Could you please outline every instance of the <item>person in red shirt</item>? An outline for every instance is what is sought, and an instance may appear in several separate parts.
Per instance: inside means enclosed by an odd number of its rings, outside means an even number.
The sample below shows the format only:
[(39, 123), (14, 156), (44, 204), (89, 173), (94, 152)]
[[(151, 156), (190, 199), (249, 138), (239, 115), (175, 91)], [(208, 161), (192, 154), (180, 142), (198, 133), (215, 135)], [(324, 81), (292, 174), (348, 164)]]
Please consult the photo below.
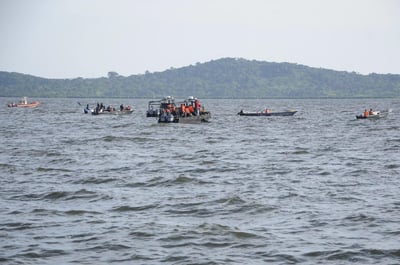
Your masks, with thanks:
[(195, 110), (195, 115), (198, 116), (200, 115), (200, 104), (198, 100), (196, 99), (194, 103), (195, 107), (194, 112)]

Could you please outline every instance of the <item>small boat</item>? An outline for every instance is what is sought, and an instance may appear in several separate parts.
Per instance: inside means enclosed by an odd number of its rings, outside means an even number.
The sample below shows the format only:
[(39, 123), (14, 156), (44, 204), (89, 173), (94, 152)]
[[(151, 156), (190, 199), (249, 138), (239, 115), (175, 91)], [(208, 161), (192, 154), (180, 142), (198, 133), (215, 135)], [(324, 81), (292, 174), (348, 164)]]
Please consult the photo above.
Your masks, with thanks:
[(160, 123), (191, 123), (189, 124), (196, 123), (207, 122), (211, 117), (211, 112), (205, 111), (203, 106), (201, 106), (198, 100), (192, 96), (180, 103), (178, 108), (173, 97), (167, 97), (162, 100), (160, 106), (160, 113), (158, 121)]
[(113, 109), (114, 110), (101, 110), (97, 112), (96, 111), (92, 111), (91, 114), (94, 115), (122, 115), (131, 114), (135, 111), (132, 109), (117, 110)]
[(368, 115), (365, 115), (365, 113), (358, 115), (356, 115), (356, 118), (359, 119), (376, 119), (381, 117), (381, 115), (380, 111), (373, 111), (371, 112), (372, 111), (368, 112)]
[(160, 113), (160, 109), (159, 108), (162, 101), (163, 100), (160, 100), (156, 101), (149, 101), (148, 104), (148, 108), (146, 113), (146, 117), (159, 117)]
[(293, 110), (289, 110), (281, 112), (245, 112), (242, 110), (238, 113), (237, 113), (238, 115), (243, 116), (292, 116), (298, 111)]
[(34, 108), (40, 105), (39, 101), (28, 102), (28, 101), (27, 97), (23, 97), (18, 103), (10, 103), (9, 102), (8, 107), (15, 107), (30, 108)]
[(94, 110), (89, 108), (85, 107), (83, 111), (85, 114), (92, 113), (94, 112)]
[(93, 115), (121, 115), (132, 114), (134, 111), (131, 106), (123, 107), (123, 105), (122, 104), (118, 110), (112, 107), (113, 106), (109, 106), (106, 108), (100, 107), (102, 108), (97, 107), (93, 110), (87, 108), (87, 106), (84, 110), (84, 113), (89, 113), (89, 112)]

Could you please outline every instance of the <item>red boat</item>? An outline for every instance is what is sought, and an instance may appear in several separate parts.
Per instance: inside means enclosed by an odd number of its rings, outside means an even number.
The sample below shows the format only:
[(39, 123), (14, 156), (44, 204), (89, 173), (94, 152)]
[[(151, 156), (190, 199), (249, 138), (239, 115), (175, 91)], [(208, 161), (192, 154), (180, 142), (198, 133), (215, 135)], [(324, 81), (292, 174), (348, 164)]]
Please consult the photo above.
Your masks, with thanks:
[(9, 102), (8, 107), (15, 107), (30, 108), (34, 108), (40, 105), (39, 101), (28, 102), (27, 97), (23, 97), (18, 103), (10, 103)]

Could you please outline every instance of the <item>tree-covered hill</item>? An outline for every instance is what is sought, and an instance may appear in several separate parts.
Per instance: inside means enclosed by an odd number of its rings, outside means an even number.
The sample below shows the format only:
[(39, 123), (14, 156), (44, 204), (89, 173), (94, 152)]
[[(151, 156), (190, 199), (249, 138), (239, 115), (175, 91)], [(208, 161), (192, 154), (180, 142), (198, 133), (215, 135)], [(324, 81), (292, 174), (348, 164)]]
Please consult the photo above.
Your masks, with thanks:
[(388, 74), (375, 74), (363, 75), (352, 72), (336, 71), (289, 63), (275, 63), (260, 61), (231, 58), (224, 58), (175, 69), (173, 68), (165, 71), (125, 77), (113, 72), (109, 72), (107, 77), (96, 78), (54, 79), (47, 79), (18, 73), (0, 72), (0, 96), (17, 97), (21, 96), (40, 97), (103, 97), (160, 98), (166, 95), (172, 95), (176, 97), (185, 97), (191, 95), (201, 98), (291, 98), (354, 97), (400, 97), (400, 75)]

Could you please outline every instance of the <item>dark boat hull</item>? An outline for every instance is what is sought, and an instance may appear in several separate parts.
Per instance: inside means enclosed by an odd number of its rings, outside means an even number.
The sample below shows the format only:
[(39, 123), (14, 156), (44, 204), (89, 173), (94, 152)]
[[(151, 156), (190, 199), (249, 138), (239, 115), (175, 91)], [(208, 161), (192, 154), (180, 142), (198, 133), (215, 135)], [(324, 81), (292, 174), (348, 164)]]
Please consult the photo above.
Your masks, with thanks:
[(298, 111), (294, 111), (276, 112), (272, 112), (268, 113), (264, 112), (255, 112), (257, 113), (252, 112), (248, 112), (248, 113), (242, 111), (238, 113), (238, 115), (243, 116), (292, 116)]
[(146, 114), (146, 117), (159, 117), (160, 116), (159, 112), (153, 111), (155, 112), (149, 112), (149, 110)]
[(90, 113), (93, 115), (123, 115), (132, 114), (134, 110), (130, 109), (131, 110), (125, 110), (119, 111), (121, 110), (109, 111), (105, 111), (97, 112), (97, 113), (94, 111)]
[(205, 112), (198, 116), (192, 116), (180, 117), (174, 116), (173, 120), (169, 119), (163, 119), (162, 114), (159, 118), (158, 122), (161, 123), (177, 123), (192, 124), (206, 122), (211, 118), (211, 113), (207, 112)]
[(356, 118), (359, 119), (375, 119), (380, 118), (380, 117), (379, 113), (378, 115), (371, 115), (366, 117), (363, 115), (357, 115)]
[(359, 119), (376, 119), (381, 117), (381, 112), (379, 111), (373, 111), (372, 113), (368, 113), (368, 114), (366, 117), (364, 114), (356, 115), (356, 118)]

